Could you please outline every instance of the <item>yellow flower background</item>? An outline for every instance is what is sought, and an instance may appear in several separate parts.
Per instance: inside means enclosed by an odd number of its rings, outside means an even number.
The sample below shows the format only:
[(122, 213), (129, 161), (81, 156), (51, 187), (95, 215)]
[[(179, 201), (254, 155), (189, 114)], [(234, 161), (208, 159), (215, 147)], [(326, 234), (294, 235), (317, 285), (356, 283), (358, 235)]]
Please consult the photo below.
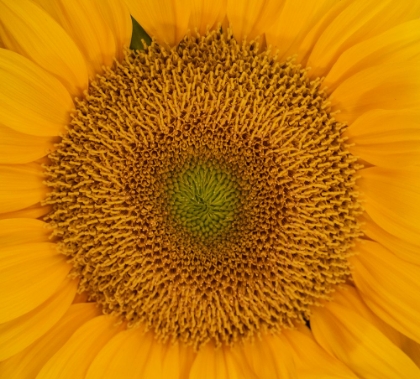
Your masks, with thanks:
[[(0, 0), (0, 373), (0, 378), (140, 378), (208, 379), (359, 378), (420, 379), (420, 14), (420, 2), (411, 0), (266, 0), (211, 1), (189, 0)], [(263, 45), (276, 52), (279, 62), (295, 55), (296, 62), (307, 68), (310, 80), (321, 77), (337, 120), (350, 125), (344, 135), (350, 144), (350, 150), (364, 166), (357, 174), (357, 184), (364, 213), (360, 220), (364, 236), (356, 242), (350, 259), (351, 279), (336, 290), (331, 301), (313, 308), (309, 327), (302, 326), (231, 347), (206, 344), (197, 352), (179, 343), (159, 344), (151, 332), (143, 333), (142, 328), (128, 328), (116, 318), (104, 315), (84, 294), (77, 294), (78, 280), (67, 277), (72, 267), (59, 251), (43, 219), (52, 209), (41, 204), (47, 193), (42, 167), (50, 150), (59, 142), (75, 106), (75, 97), (82, 98), (90, 80), (123, 58), (132, 38), (132, 17), (165, 49), (174, 48), (191, 30), (204, 34), (209, 29), (230, 28), (237, 42), (263, 37)]]

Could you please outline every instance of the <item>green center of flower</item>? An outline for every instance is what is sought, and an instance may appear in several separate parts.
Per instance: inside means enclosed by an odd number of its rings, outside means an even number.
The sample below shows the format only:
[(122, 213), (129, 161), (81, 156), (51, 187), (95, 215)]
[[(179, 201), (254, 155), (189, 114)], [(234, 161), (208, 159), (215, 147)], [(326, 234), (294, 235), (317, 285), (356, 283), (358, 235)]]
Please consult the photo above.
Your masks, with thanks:
[(350, 271), (347, 259), (349, 249), (360, 234), (357, 218), (361, 211), (355, 187), (356, 158), (351, 155), (342, 136), (345, 126), (335, 120), (319, 78), (309, 80), (306, 71), (291, 59), (281, 63), (267, 51), (261, 52), (257, 43), (238, 44), (230, 33), (211, 32), (201, 37), (187, 36), (176, 49), (168, 51), (154, 43), (144, 52), (128, 51), (125, 59), (91, 82), (86, 98), (76, 101), (77, 107), (64, 139), (50, 155), (50, 163), (45, 169), (50, 192), (45, 202), (54, 206), (48, 218), (62, 251), (73, 265), (72, 275), (79, 278), (79, 291), (88, 293), (91, 300), (100, 304), (104, 313), (116, 315), (131, 327), (141, 324), (161, 341), (178, 341), (198, 348), (209, 341), (228, 345), (291, 327), (308, 319), (312, 308), (348, 279)]
[(186, 169), (182, 172), (175, 175), (168, 182), (168, 189), (172, 213), (177, 221), (193, 234), (207, 239), (226, 231), (229, 227), (235, 216), (235, 212), (238, 206), (238, 189), (236, 184), (229, 174), (216, 166), (208, 163), (206, 164), (198, 164)]

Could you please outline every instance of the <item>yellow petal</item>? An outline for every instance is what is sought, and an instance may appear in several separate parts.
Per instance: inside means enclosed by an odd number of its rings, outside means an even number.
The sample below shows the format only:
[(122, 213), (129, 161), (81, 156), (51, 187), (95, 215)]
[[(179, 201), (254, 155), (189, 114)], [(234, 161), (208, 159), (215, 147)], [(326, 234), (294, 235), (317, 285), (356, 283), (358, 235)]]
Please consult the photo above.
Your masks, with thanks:
[[(163, 362), (157, 362), (161, 364), (161, 371), (160, 371), (162, 379), (182, 379), (182, 369), (185, 364), (181, 350), (189, 349), (189, 347), (181, 347), (177, 344), (167, 346), (163, 354)], [(159, 349), (163, 349), (160, 346)]]
[(306, 34), (296, 48), (296, 53), (300, 62), (301, 62), (306, 66), (309, 57), (312, 51), (325, 30), (333, 23), (336, 18), (340, 16), (343, 11), (351, 4), (351, 0), (335, 1), (333, 0), (328, 2), (325, 8), (325, 14), (320, 15), (320, 17), (315, 19), (315, 23), (309, 23), (307, 31), (305, 27), (305, 34)]
[(336, 116), (337, 120), (344, 122), (352, 122), (366, 112), (376, 109), (399, 110), (408, 108), (419, 109), (420, 87), (420, 65), (409, 62), (399, 65), (395, 65), (391, 63), (365, 69), (352, 76), (339, 85), (335, 91), (331, 94), (330, 98), (333, 108), (341, 111)]
[(351, 152), (362, 159), (375, 165), (384, 167), (397, 168), (404, 166), (420, 164), (420, 111), (407, 109), (401, 110), (386, 110), (378, 109), (363, 114), (352, 123), (346, 132), (346, 136), (349, 137), (349, 142), (355, 145), (350, 147)]
[(117, 319), (107, 316), (99, 316), (87, 322), (78, 329), (71, 337), (44, 366), (38, 375), (36, 379), (45, 379), (58, 378), (63, 379), (84, 378), (90, 365), (98, 353), (109, 340), (121, 330), (121, 326), (119, 327), (115, 325)]
[(360, 294), (356, 288), (345, 284), (343, 287), (337, 290), (334, 294), (333, 302), (342, 305), (356, 312), (378, 329), (390, 340), (397, 346), (401, 347), (404, 338), (407, 338), (373, 313), (370, 309), (364, 302)]
[(51, 137), (43, 137), (24, 134), (4, 126), (0, 126), (0, 164), (25, 164), (46, 156), (51, 149), (54, 143), (58, 142), (58, 139)]
[(420, 371), (412, 361), (396, 346), (374, 326), (367, 320), (351, 309), (330, 301), (324, 308), (319, 307), (315, 309), (311, 318), (311, 328), (318, 343), (325, 349), (348, 366), (358, 375), (362, 378), (369, 379), (377, 378), (386, 379), (403, 379), (419, 377)]
[(163, 0), (159, 1), (137, 0), (125, 0), (126, 3), (132, 15), (150, 36), (156, 38), (160, 44), (171, 46), (176, 46), (186, 34), (188, 30), (190, 14), (191, 14), (191, 3), (187, 0)]
[(230, 26), (233, 32), (234, 37), (239, 41), (246, 39), (250, 41), (263, 34), (274, 22), (278, 20), (281, 11), (284, 6), (285, 1), (269, 0), (263, 2), (258, 0), (246, 0), (240, 1), (228, 0), (227, 5), (227, 15)]
[(64, 126), (68, 124), (70, 111), (75, 107), (69, 94), (62, 84), (56, 79), (27, 59), (11, 51), (5, 50), (0, 50), (0, 80), (2, 84), (0, 88), (0, 127), (4, 126), (23, 133), (39, 136), (56, 136), (63, 132)]
[(88, 302), (89, 298), (88, 294), (85, 292), (81, 293), (77, 293), (74, 298), (72, 303), (75, 304), (79, 303), (83, 303)]
[(54, 326), (51, 330), (31, 345), (19, 353), (4, 362), (0, 362), (0, 377), (11, 379), (34, 379), (45, 364), (68, 340), (75, 331), (89, 320), (99, 315), (99, 309), (92, 303), (71, 305), (66, 313)]
[(247, 365), (243, 355), (238, 357), (239, 354), (234, 355), (230, 349), (226, 347), (215, 348), (210, 342), (200, 349), (194, 361), (188, 379), (212, 379), (216, 378), (221, 379), (241, 379), (245, 378), (250, 379), (257, 379), (258, 377), (254, 375)]
[(420, 265), (420, 240), (417, 241), (417, 244), (413, 244), (406, 241), (386, 231), (382, 228), (366, 215), (363, 220), (364, 222), (363, 231), (366, 236), (377, 242), (378, 242), (394, 254), (400, 258), (404, 260), (415, 264)]
[(276, 53), (280, 61), (284, 60), (293, 55), (297, 54), (299, 60), (304, 54), (305, 50), (302, 51), (302, 42), (305, 37), (315, 26), (319, 19), (330, 10), (334, 2), (330, 0), (320, 0), (307, 2), (303, 7), (301, 2), (292, 0), (285, 0), (284, 6), (273, 25), (269, 28), (264, 30), (266, 35), (267, 45), (275, 47)]
[[(366, 145), (362, 145), (362, 144), (349, 147), (349, 149), (353, 155), (377, 166), (396, 169), (400, 167), (414, 165), (418, 166), (420, 163), (420, 142), (417, 131), (413, 133), (406, 133), (404, 137), (408, 137), (406, 141), (396, 141), (389, 143), (381, 144), (378, 138), (378, 144)], [(412, 140), (408, 139), (411, 134)]]
[(80, 96), (87, 87), (87, 70), (83, 57), (75, 44), (65, 32), (48, 14), (35, 4), (28, 0), (0, 0), (0, 37), (7, 49), (15, 51), (27, 57), (44, 69), (59, 79), (73, 96)]
[(39, 218), (49, 213), (52, 209), (53, 208), (49, 205), (45, 206), (41, 206), (39, 203), (34, 205), (27, 208), (21, 210), (3, 213), (0, 213), (0, 220), (12, 218), (32, 218), (34, 219)]
[(130, 46), (133, 26), (129, 11), (123, 0), (96, 0), (96, 3), (104, 19), (113, 33), (116, 46), (116, 55), (117, 59), (122, 60), (124, 56), (124, 50)]
[(364, 301), (374, 313), (394, 328), (420, 344), (420, 284), (419, 280), (420, 274), (420, 267), (400, 259), (378, 243), (371, 241), (365, 241), (359, 243), (356, 250), (359, 254), (350, 258), (352, 266), (352, 275), (355, 283)]
[[(181, 346), (178, 347), (179, 351), (179, 356), (181, 361), (180, 368), (180, 379), (189, 378), (189, 374), (191, 370), (191, 368), (196, 358), (197, 354), (191, 347)], [(170, 354), (175, 355), (176, 359), (177, 355), (175, 351)]]
[(16, 211), (33, 205), (44, 199), (47, 189), (43, 183), (43, 178), (41, 168), (36, 164), (28, 164), (26, 165), (0, 165), (0, 213)]
[(89, 379), (99, 378), (101, 379), (121, 377), (128, 379), (152, 378), (157, 379), (181, 379), (188, 376), (182, 376), (180, 347), (176, 344), (174, 346), (161, 344), (155, 340), (152, 333), (145, 334), (139, 329), (132, 329), (121, 332), (111, 339), (99, 353), (94, 360), (88, 371), (86, 378)]
[(384, 63), (403, 64), (418, 57), (420, 49), (420, 20), (412, 20), (397, 26), (379, 35), (359, 43), (345, 51), (333, 65), (331, 70), (326, 76), (323, 84), (331, 90), (335, 89), (339, 84), (358, 72), (368, 67), (375, 67)]
[(416, 365), (420, 368), (420, 344), (408, 338), (405, 340), (402, 348), (405, 353), (409, 356)]
[(50, 15), (55, 19), (56, 16), (55, 11), (56, 13), (56, 8), (54, 2), (54, 0), (32, 0), (32, 2), (36, 3)]
[[(86, 379), (111, 379), (119, 377), (128, 379), (133, 378), (140, 378), (140, 373), (143, 367), (151, 345), (153, 341), (152, 337), (148, 335), (143, 338), (141, 330), (135, 329), (131, 329), (119, 333), (107, 342), (107, 343), (99, 352), (94, 359), (87, 372)], [(139, 352), (143, 353), (138, 357)]]
[(346, 135), (350, 138), (353, 143), (364, 145), (369, 144), (376, 144), (389, 143), (393, 141), (401, 142), (413, 137), (417, 140), (419, 131), (420, 114), (420, 110), (412, 110), (408, 109), (387, 111), (381, 109), (377, 109), (362, 115), (349, 125)]
[(27, 243), (3, 248), (1, 249), (0, 260), (0, 297), (2, 300), (2, 305), (0, 309), (0, 323), (7, 322), (32, 310), (48, 299), (57, 289), (62, 283), (70, 270), (71, 266), (67, 264), (64, 255), (59, 254), (54, 243)]
[[(58, 256), (63, 257), (58, 251), (56, 244), (49, 242), (28, 242), (20, 243), (20, 241), (12, 241), (8, 239), (7, 231), (10, 231), (12, 236), (15, 231), (12, 225), (6, 225), (6, 233), (2, 234), (2, 239), (5, 243), (0, 246), (1, 256), (0, 255), (1, 265), (0, 269), (4, 270), (9, 268), (11, 266), (19, 264), (23, 264), (30, 259), (34, 260), (37, 258), (48, 259), (52, 257), (54, 258)], [(36, 240), (40, 237), (42, 238), (39, 229), (38, 232), (32, 232), (32, 239)], [(39, 220), (33, 220), (39, 222)]]
[(44, 222), (39, 220), (27, 218), (16, 218), (14, 219), (8, 219), (0, 220), (0, 247), (3, 248), (10, 246), (27, 243), (48, 242), (51, 234), (51, 228)]
[(331, 379), (335, 378), (340, 379), (357, 379), (357, 376), (346, 366), (339, 360), (333, 357), (320, 347), (314, 340), (314, 339), (298, 330), (286, 330), (282, 332), (287, 339), (290, 345), (293, 358), (296, 364), (297, 377), (300, 379), (315, 379), (319, 378), (326, 379)]
[(416, 245), (419, 243), (420, 227), (418, 220), (418, 216), (420, 213), (420, 167), (413, 166), (399, 169), (391, 169), (376, 167), (365, 169), (359, 171), (361, 178), (358, 182), (364, 198), (364, 207), (368, 215), (380, 226), (389, 233), (399, 237), (406, 241)]
[(206, 34), (207, 29), (211, 30), (221, 25), (224, 20), (226, 16), (226, 12), (227, 0), (216, 0), (212, 1), (191, 1), (191, 13), (189, 23), (189, 27), (192, 32), (196, 30), (202, 35)]
[(377, 328), (397, 346), (420, 368), (420, 344), (417, 343), (399, 332), (381, 319), (371, 311), (361, 297), (358, 291), (354, 287), (344, 286), (345, 287), (338, 291), (334, 295), (334, 302), (352, 309), (371, 323)]
[(255, 373), (256, 377), (260, 379), (280, 378), (279, 379), (297, 378), (295, 364), (292, 356), (290, 352), (290, 346), (281, 335), (277, 336), (268, 335), (261, 338), (261, 340), (257, 340), (252, 343), (245, 343), (243, 347), (244, 358), (238, 357), (241, 366), (245, 366), (246, 361), (250, 367), (251, 371)]
[(382, 33), (403, 22), (418, 18), (420, 6), (416, 1), (404, 0), (397, 3), (392, 0), (384, 0), (378, 3), (376, 0), (366, 0), (364, 1), (354, 1), (349, 3), (322, 32), (308, 59), (308, 66), (312, 68), (311, 75), (318, 76), (324, 76), (331, 68), (343, 52), (358, 43)]
[(182, 364), (181, 359), (180, 349), (178, 345), (172, 346), (167, 344), (163, 345), (154, 341), (151, 346), (146, 362), (139, 378), (174, 379), (181, 379), (181, 368)]
[(66, 312), (71, 304), (76, 292), (77, 285), (77, 281), (66, 279), (60, 286), (55, 294), (39, 306), (28, 313), (6, 323), (0, 324), (0, 360), (4, 360), (21, 351), (30, 345), (54, 326)]
[[(73, 40), (83, 55), (89, 72), (89, 76), (93, 77), (97, 74), (102, 72), (102, 66), (111, 66), (116, 55), (116, 43), (114, 35), (107, 22), (103, 16), (99, 7), (99, 1), (93, 0), (75, 0), (71, 1), (61, 0), (51, 0), (44, 9), (51, 12), (50, 14), (62, 27)], [(41, 6), (45, 5), (46, 1), (41, 1)], [(106, 3), (103, 3), (103, 7), (106, 8)]]
[[(99, 353), (94, 360), (88, 371), (86, 378), (89, 379), (99, 378), (101, 379), (121, 377), (128, 379), (155, 378), (158, 379), (176, 379), (180, 378), (180, 362), (179, 351), (177, 346), (171, 348), (169, 357), (166, 353), (167, 347), (157, 342), (151, 333), (144, 334), (143, 330), (137, 329), (132, 329), (121, 332), (111, 339)], [(175, 358), (168, 361), (168, 358)]]

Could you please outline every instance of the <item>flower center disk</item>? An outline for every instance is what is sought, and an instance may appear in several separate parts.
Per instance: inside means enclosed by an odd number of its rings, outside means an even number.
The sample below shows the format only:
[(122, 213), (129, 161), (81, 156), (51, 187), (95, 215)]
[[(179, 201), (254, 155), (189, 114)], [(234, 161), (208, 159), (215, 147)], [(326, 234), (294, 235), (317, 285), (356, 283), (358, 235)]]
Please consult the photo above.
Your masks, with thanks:
[(60, 242), (60, 248), (73, 264), (72, 275), (79, 278), (79, 291), (88, 293), (91, 300), (101, 305), (104, 313), (116, 315), (130, 326), (143, 325), (162, 341), (179, 341), (197, 348), (211, 340), (218, 344), (229, 344), (293, 326), (309, 318), (311, 306), (328, 297), (349, 275), (348, 250), (360, 233), (357, 218), (361, 211), (355, 187), (356, 158), (349, 153), (342, 135), (345, 126), (335, 121), (319, 79), (310, 81), (305, 70), (291, 60), (279, 63), (269, 51), (259, 52), (258, 43), (238, 44), (229, 33), (211, 32), (201, 37), (186, 36), (177, 48), (168, 51), (154, 43), (143, 52), (128, 51), (124, 59), (91, 82), (85, 99), (77, 101), (76, 110), (63, 140), (50, 155), (51, 162), (45, 169), (50, 192), (46, 200), (54, 208), (47, 218)]
[(234, 218), (235, 210), (240, 197), (236, 183), (231, 179), (227, 173), (217, 167), (213, 167), (208, 164), (204, 165), (196, 165), (184, 171), (168, 182), (168, 186), (170, 193), (170, 201), (172, 212), (176, 220), (193, 234), (200, 236), (206, 239), (219, 236), (228, 229), (231, 222)]

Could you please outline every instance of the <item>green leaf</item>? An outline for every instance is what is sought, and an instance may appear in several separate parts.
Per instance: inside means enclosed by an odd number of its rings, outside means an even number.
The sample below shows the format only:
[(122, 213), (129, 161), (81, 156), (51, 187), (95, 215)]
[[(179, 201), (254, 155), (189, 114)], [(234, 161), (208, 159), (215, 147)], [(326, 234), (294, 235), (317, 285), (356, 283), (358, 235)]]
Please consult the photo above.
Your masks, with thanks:
[(152, 41), (150, 37), (136, 20), (132, 17), (131, 16), (132, 20), (133, 28), (132, 37), (130, 45), (130, 49), (135, 50), (144, 50), (144, 46), (142, 42), (143, 39), (144, 41), (147, 46), (151, 44), (151, 40)]

